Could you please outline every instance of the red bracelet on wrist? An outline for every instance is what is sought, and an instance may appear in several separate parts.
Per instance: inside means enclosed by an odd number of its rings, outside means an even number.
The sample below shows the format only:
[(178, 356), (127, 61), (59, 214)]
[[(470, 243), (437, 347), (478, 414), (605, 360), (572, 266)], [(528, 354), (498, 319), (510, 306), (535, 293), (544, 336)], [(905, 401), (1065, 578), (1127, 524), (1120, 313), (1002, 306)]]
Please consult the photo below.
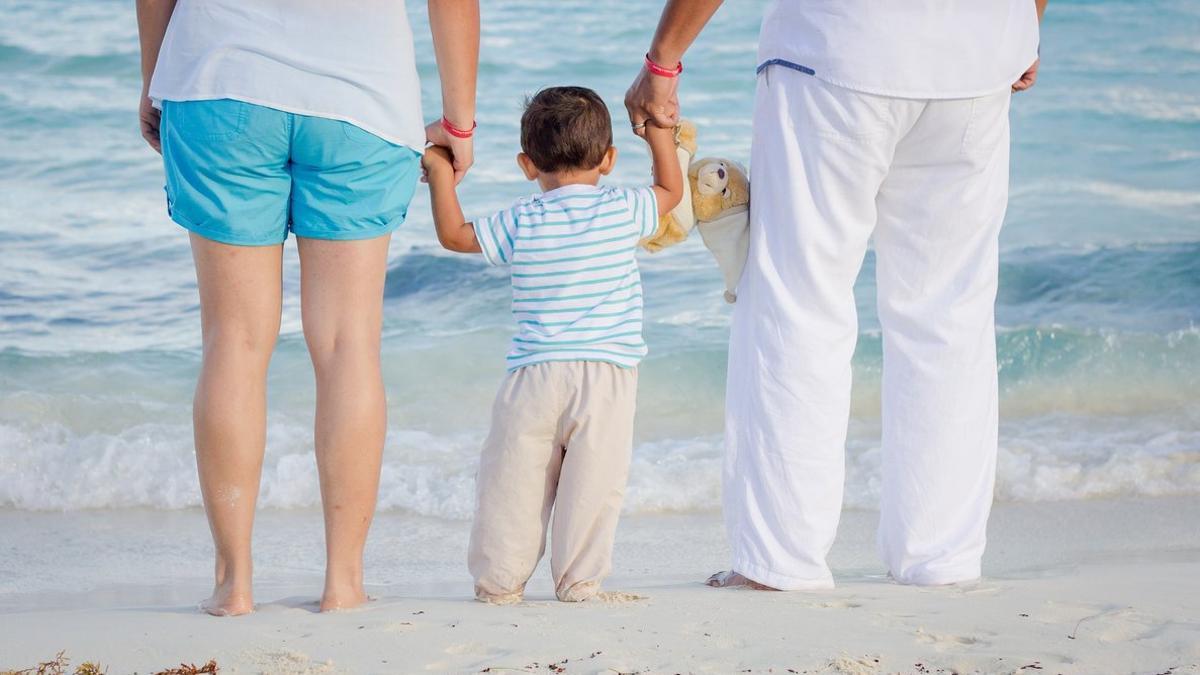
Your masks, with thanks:
[(651, 59), (648, 52), (645, 57), (645, 65), (649, 72), (655, 75), (670, 78), (678, 77), (683, 71), (683, 67), (682, 62), (678, 62), (674, 68), (667, 68), (660, 65)]
[(444, 116), (441, 120), (441, 126), (450, 134), (455, 137), (463, 139), (470, 138), (473, 136), (475, 128), (477, 127), (477, 122), (473, 121), (470, 129), (463, 130), (456, 127)]

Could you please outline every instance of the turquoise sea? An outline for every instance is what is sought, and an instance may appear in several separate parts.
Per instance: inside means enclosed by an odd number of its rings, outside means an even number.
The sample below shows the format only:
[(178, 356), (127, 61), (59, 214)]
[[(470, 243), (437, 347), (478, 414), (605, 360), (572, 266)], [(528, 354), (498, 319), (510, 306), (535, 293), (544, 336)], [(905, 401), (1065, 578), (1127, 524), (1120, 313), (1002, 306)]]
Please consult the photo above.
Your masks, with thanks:
[[(1012, 200), (1004, 232), (998, 309), (1002, 418), (998, 499), (1012, 501), (1200, 493), (1200, 1), (1053, 0), (1043, 32), (1041, 81), (1013, 104)], [(182, 508), (200, 504), (192, 453), (189, 400), (200, 357), (197, 301), (186, 235), (166, 217), (160, 160), (138, 137), (135, 111), (140, 84), (133, 3), (113, 0), (7, 0), (0, 5), (0, 508), (27, 510)], [(452, 519), (470, 515), (476, 457), (512, 328), (504, 273), (438, 249), (422, 192), (393, 240), (386, 296), (385, 361), (390, 417), (380, 508)], [(544, 85), (576, 84), (594, 87), (611, 102), (621, 155), (614, 181), (632, 184), (647, 180), (649, 158), (625, 126), (620, 100), (647, 46), (661, 3), (655, 0), (616, 2), (492, 0), (484, 3), (477, 163), (461, 191), (470, 212), (483, 213), (532, 191), (515, 167), (521, 99)], [(643, 365), (636, 450), (626, 510), (632, 513), (711, 510), (719, 507), (722, 407), (729, 314), (717, 270), (698, 240), (643, 260), (650, 355)], [(748, 162), (756, 39), (763, 0), (728, 1), (689, 54), (680, 96), (685, 114), (699, 125), (701, 153)], [(311, 438), (314, 386), (299, 328), (295, 242), (289, 242), (283, 332), (271, 370), (270, 424), (261, 505), (277, 509), (312, 506), (319, 500)], [(868, 254), (857, 290), (862, 320), (848, 456), (847, 506), (869, 509), (878, 495), (880, 338), (874, 309), (873, 258)], [(437, 116), (436, 76), (422, 2), (411, 3), (428, 118)]]

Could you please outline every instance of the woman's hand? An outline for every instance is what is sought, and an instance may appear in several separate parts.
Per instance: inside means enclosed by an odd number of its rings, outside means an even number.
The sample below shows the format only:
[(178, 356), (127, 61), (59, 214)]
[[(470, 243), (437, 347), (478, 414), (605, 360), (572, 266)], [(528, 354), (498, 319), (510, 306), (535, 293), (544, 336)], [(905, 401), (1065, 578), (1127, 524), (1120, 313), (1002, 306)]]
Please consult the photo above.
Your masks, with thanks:
[(152, 148), (160, 154), (162, 154), (160, 133), (161, 111), (154, 107), (150, 98), (147, 93), (143, 92), (139, 105), (139, 118), (141, 135)]
[(161, 154), (160, 124), (161, 114), (159, 110), (153, 107), (148, 91), (163, 39), (175, 6), (175, 0), (137, 0), (136, 9), (141, 57), (141, 65), (143, 86), (138, 108), (139, 123), (141, 135), (154, 150)]
[[(480, 31), (479, 0), (428, 0), (429, 19), (442, 91), (442, 115), (459, 129), (474, 129), (475, 103)], [(426, 127), (426, 140), (431, 144), (448, 148), (453, 158), (455, 185), (459, 183), (473, 163), (473, 139), (453, 136), (441, 124), (440, 120)]]
[(440, 120), (426, 126), (426, 141), (432, 145), (446, 148), (451, 155), (454, 172), (454, 185), (460, 183), (468, 170), (473, 164), (473, 137), (463, 138), (452, 135), (444, 128)]
[(649, 72), (644, 66), (625, 95), (625, 103), (634, 133), (644, 137), (645, 133), (644, 125), (648, 122), (664, 128), (672, 128), (678, 124), (679, 115), (678, 88), (678, 78), (657, 76)]

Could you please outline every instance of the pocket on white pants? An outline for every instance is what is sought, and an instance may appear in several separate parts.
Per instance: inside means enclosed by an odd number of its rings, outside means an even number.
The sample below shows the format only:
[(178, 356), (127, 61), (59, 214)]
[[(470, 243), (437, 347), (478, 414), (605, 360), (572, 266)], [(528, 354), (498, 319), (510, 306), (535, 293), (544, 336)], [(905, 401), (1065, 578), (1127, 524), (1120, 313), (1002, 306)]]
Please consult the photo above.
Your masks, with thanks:
[(1009, 122), (1008, 117), (1011, 98), (1011, 92), (1007, 89), (998, 93), (969, 100), (970, 110), (967, 122), (965, 126), (960, 152), (962, 157), (976, 164), (984, 164), (1000, 144), (1007, 145), (1009, 141)]
[(822, 137), (839, 140), (859, 141), (872, 140), (888, 135), (894, 122), (888, 97), (864, 93), (830, 84), (813, 75), (783, 67), (768, 67), (759, 76), (767, 88), (784, 87), (791, 102), (792, 118), (798, 132), (808, 131)]

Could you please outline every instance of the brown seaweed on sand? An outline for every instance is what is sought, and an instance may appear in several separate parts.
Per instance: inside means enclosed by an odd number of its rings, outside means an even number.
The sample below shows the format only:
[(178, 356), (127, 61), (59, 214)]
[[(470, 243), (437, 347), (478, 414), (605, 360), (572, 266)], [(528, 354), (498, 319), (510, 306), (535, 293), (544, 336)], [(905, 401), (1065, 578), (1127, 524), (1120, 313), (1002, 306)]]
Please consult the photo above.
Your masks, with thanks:
[(156, 672), (154, 675), (215, 675), (220, 670), (215, 660), (210, 660), (202, 666), (198, 667), (193, 664), (186, 664), (182, 663), (177, 667)]
[(106, 669), (102, 666), (93, 662), (85, 662), (76, 667), (72, 672), (68, 670), (70, 661), (63, 649), (53, 659), (40, 663), (33, 667), (21, 670), (6, 670), (0, 671), (0, 675), (106, 675)]

